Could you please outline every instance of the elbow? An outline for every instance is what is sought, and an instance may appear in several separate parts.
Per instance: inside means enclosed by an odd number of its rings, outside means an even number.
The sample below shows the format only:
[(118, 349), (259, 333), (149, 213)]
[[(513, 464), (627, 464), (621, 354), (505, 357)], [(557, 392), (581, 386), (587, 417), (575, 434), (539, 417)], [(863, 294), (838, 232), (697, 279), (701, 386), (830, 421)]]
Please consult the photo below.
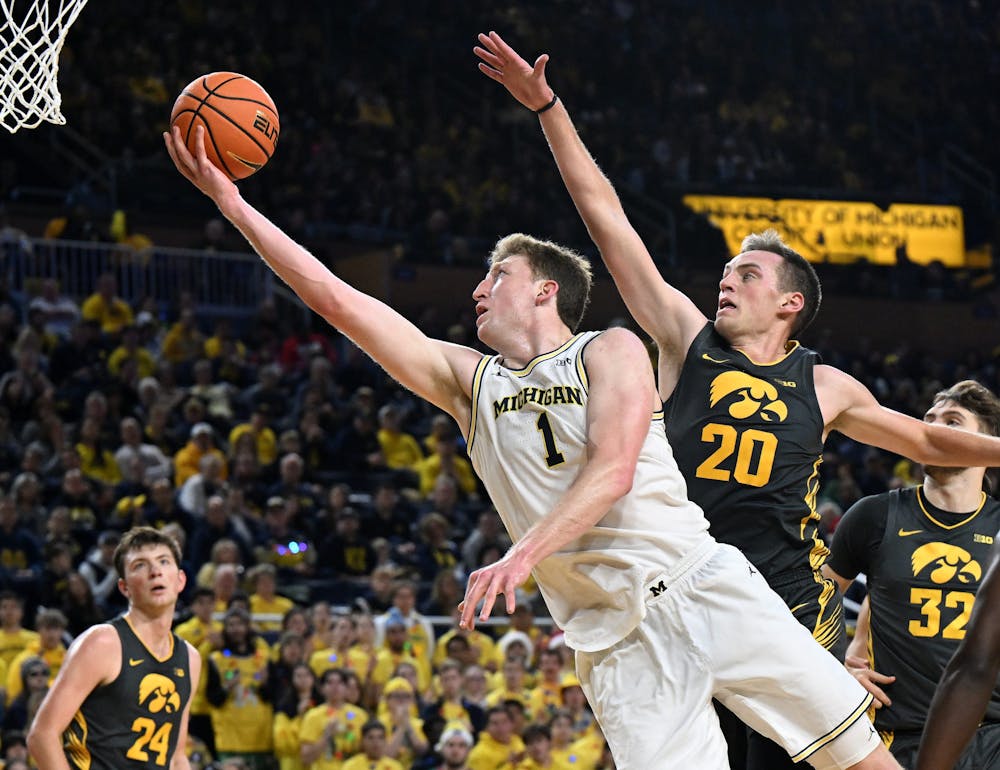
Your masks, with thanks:
[(630, 492), (633, 486), (635, 471), (635, 464), (631, 463), (625, 466), (620, 466), (613, 469), (609, 474), (607, 487), (609, 495), (615, 501), (623, 497)]
[(42, 748), (43, 738), (37, 726), (38, 725), (33, 725), (30, 729), (26, 738), (26, 743), (29, 753), (33, 757), (38, 757), (42, 755)]

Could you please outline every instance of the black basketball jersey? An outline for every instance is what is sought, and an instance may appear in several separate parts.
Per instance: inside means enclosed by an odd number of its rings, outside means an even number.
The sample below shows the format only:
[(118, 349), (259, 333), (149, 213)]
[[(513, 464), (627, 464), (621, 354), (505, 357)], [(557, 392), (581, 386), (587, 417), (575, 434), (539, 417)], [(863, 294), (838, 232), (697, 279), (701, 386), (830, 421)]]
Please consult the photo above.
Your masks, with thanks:
[[(863, 515), (862, 530), (870, 528), (870, 522), (884, 518), (885, 528), (876, 550), (868, 547), (867, 564), (860, 560), (853, 562), (866, 573), (871, 607), (868, 653), (873, 670), (897, 677), (894, 683), (884, 686), (893, 704), (875, 711), (875, 726), (882, 731), (921, 730), (941, 674), (964, 635), (980, 581), (988, 567), (994, 539), (1000, 527), (1000, 503), (985, 495), (977, 511), (963, 514), (948, 513), (931, 506), (919, 487), (893, 491), (867, 499)], [(986, 714), (990, 720), (1000, 719), (1000, 689), (995, 689)], [(844, 542), (859, 540), (846, 531)], [(842, 523), (851, 526), (846, 516)]]
[(171, 654), (162, 661), (155, 658), (134, 632), (126, 618), (120, 616), (110, 623), (117, 631), (121, 644), (121, 670), (115, 681), (98, 687), (87, 696), (64, 734), (64, 751), (71, 767), (81, 770), (108, 770), (126, 768), (163, 768), (168, 766), (177, 746), (182, 714), (191, 694), (190, 672), (187, 646), (173, 633)]
[(819, 536), (815, 502), (819, 484), (818, 469), (822, 456), (824, 423), (814, 389), (813, 368), (819, 361), (819, 355), (797, 344), (778, 361), (760, 365), (730, 347), (709, 322), (690, 345), (677, 385), (665, 405), (666, 434), (688, 486), (689, 497), (703, 508), (713, 535), (722, 542), (737, 546), (768, 580), (782, 572), (798, 569), (818, 570), (829, 552)]

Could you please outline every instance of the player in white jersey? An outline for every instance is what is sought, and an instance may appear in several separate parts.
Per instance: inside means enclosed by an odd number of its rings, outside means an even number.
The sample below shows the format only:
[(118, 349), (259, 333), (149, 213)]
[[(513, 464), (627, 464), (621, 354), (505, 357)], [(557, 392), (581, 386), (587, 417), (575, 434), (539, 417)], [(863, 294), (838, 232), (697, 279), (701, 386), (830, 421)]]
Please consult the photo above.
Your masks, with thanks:
[(667, 445), (649, 358), (641, 341), (625, 328), (574, 336), (590, 294), (590, 265), (569, 250), (519, 234), (503, 238), (492, 253), (490, 271), (474, 290), (479, 338), (499, 353), (491, 357), (470, 348), (431, 339), (388, 306), (350, 287), (241, 198), (234, 184), (207, 160), (201, 127), (197, 128), (197, 157), (187, 151), (178, 131), (163, 137), (178, 170), (213, 200), (274, 271), (314, 310), (352, 339), (405, 386), (454, 417), (470, 442), (473, 461), (516, 542), (501, 560), (472, 574), (462, 607), (462, 625), (472, 627), (477, 605), (484, 619), (501, 593), (509, 613), (514, 610), (514, 589), (534, 571), (554, 618), (566, 631), (566, 643), (577, 651), (577, 674), (622, 770), (660, 768), (723, 770), (728, 767), (726, 748), (710, 699), (715, 696), (755, 728), (818, 768), (898, 768), (863, 715), (872, 697), (814, 641), (737, 549), (714, 542), (699, 509), (687, 500), (683, 482)]

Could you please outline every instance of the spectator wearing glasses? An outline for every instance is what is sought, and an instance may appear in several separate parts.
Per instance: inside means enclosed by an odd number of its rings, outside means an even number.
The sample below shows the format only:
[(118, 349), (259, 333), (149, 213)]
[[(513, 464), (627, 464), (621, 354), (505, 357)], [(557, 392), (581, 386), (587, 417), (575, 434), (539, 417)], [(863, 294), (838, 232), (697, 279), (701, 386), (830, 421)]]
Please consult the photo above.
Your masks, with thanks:
[(37, 656), (30, 656), (23, 660), (18, 671), (22, 686), (20, 693), (11, 702), (4, 716), (2, 726), (4, 731), (11, 730), (27, 731), (30, 727), (34, 717), (49, 688), (50, 667), (44, 660)]

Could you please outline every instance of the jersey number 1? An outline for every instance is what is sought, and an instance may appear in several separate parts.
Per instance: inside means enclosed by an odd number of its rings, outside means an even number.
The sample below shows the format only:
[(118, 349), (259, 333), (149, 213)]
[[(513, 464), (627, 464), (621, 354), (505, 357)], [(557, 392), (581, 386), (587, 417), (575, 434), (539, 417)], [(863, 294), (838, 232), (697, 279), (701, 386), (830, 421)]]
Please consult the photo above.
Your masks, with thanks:
[(547, 466), (551, 468), (561, 464), (566, 461), (563, 455), (558, 450), (549, 420), (548, 416), (546, 412), (541, 412), (536, 423), (537, 428), (542, 434), (545, 447), (547, 453), (545, 459)]

